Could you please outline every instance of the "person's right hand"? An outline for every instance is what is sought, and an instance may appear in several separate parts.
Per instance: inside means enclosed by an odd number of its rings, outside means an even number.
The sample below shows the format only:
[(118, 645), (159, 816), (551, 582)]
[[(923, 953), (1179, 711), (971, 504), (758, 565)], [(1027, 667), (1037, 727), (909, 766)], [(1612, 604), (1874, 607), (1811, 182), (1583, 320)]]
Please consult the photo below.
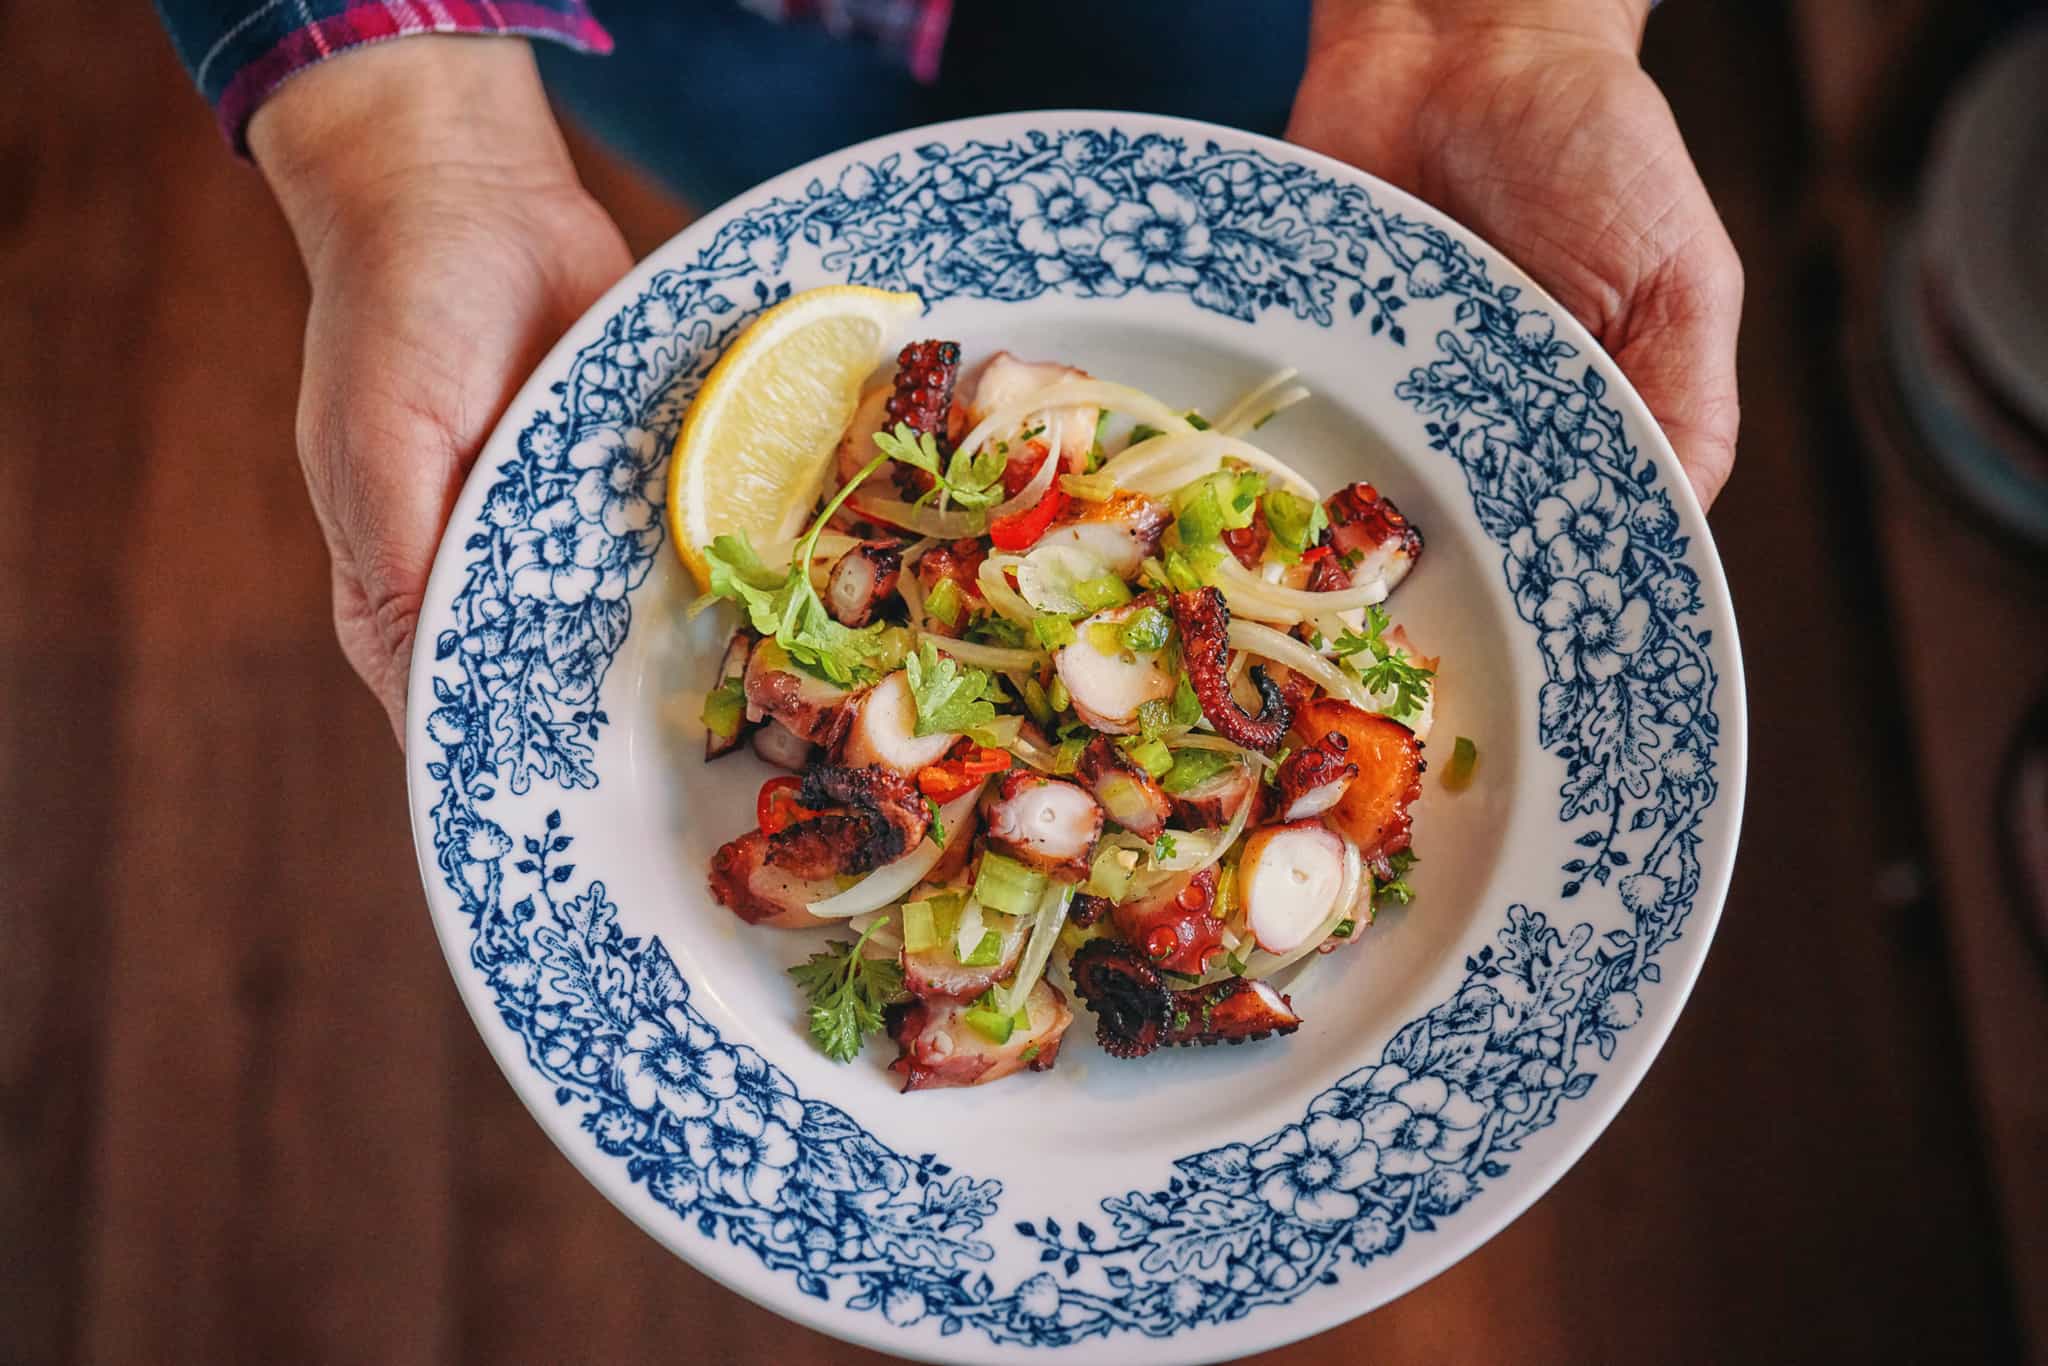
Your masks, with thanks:
[(331, 552), (335, 620), (343, 651), (386, 709), (402, 744), (409, 655), (429, 570), (450, 509), (479, 450), (516, 389), (546, 349), (631, 263), (620, 232), (576, 177), (523, 40), (424, 36), (368, 46), (327, 61), (294, 78), (260, 109), (250, 127), (250, 146), (291, 224), (312, 283), (296, 441), (313, 503)]

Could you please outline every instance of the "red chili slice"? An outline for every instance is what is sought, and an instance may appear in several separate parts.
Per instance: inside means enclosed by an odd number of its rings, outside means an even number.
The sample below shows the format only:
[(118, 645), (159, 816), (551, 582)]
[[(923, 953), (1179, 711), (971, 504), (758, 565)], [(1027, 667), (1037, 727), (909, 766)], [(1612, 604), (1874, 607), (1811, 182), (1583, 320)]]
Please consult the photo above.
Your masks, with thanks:
[(988, 777), (1008, 770), (1012, 765), (1012, 756), (1003, 750), (973, 746), (970, 741), (961, 755), (923, 768), (917, 774), (918, 789), (937, 803), (944, 804), (976, 788)]
[(823, 813), (804, 807), (796, 798), (803, 781), (798, 775), (782, 775), (765, 781), (757, 797), (757, 825), (763, 834), (773, 835), (799, 822), (812, 819)]

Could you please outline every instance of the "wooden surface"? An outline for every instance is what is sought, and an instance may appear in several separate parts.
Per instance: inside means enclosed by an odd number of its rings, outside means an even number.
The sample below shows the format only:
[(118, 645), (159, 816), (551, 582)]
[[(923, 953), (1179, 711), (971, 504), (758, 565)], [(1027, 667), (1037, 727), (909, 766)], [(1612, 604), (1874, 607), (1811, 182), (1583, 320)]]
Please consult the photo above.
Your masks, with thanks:
[[(325, 563), (289, 444), (304, 282), (258, 179), (226, 156), (143, 7), (0, 5), (0, 413), (0, 671), (0, 1362), (847, 1362), (879, 1359), (786, 1324), (675, 1261), (588, 1188), (523, 1112), (461, 1012), (424, 914), (404, 817), (400, 756), (328, 636)], [(1714, 955), (1663, 1057), (1604, 1138), (1546, 1199), (1475, 1256), (1391, 1306), (1285, 1353), (1287, 1361), (2008, 1360), (2024, 1354), (1937, 915), (1876, 894), (1880, 871), (1914, 854), (1921, 805), (1897, 714), (1879, 582), (1853, 495), (1858, 460), (1829, 404), (1831, 308), (1797, 230), (1802, 174), (1793, 70), (1778, 21), (1685, 4), (1658, 15), (1651, 51), (1749, 266), (1743, 461), (1713, 520), (1744, 625), (1755, 753), (1742, 859)], [(643, 250), (681, 219), (609, 168), (596, 178)], [(1970, 676), (1945, 696), (1967, 715)]]

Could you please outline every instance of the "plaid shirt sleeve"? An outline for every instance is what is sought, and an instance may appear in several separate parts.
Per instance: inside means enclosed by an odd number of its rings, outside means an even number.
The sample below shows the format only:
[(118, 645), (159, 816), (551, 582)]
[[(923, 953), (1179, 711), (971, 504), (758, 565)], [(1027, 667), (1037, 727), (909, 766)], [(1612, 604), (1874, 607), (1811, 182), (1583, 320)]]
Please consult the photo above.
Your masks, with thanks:
[(291, 75), (336, 53), (368, 43), (420, 33), (507, 34), (554, 40), (585, 52), (608, 53), (612, 40), (580, 0), (155, 0), (181, 59), (205, 98), (214, 106), (221, 131), (239, 155), (247, 155), (246, 126), (260, 104)]

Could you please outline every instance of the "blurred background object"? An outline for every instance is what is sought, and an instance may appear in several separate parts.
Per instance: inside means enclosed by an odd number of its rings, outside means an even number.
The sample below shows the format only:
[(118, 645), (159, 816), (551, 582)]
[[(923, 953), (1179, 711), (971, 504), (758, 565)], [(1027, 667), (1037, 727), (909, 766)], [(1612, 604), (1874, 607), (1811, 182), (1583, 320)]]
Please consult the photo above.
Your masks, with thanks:
[[(305, 290), (289, 239), (255, 173), (231, 160), (143, 7), (0, 6), (0, 356), (0, 856), (0, 1362), (879, 1361), (752, 1307), (672, 1258), (605, 1203), (550, 1146), (495, 1070), (452, 992), (420, 900), (396, 750), (330, 636), (327, 565), (290, 450)], [(2011, 1361), (2048, 1359), (2048, 1007), (2041, 947), (2048, 579), (2024, 501), (1994, 479), (2041, 478), (2038, 365), (2048, 178), (2038, 113), (2048, 74), (2024, 5), (1983, 0), (1667, 0), (1645, 47), (1748, 268), (1742, 460), (1712, 519), (1744, 627), (1755, 753), (1741, 863), (1709, 967), (1657, 1066), (1608, 1132), (1550, 1195), (1477, 1254), (1393, 1305), (1284, 1353), (1286, 1361)], [(639, 253), (675, 232), (690, 213), (585, 141), (578, 157)]]

